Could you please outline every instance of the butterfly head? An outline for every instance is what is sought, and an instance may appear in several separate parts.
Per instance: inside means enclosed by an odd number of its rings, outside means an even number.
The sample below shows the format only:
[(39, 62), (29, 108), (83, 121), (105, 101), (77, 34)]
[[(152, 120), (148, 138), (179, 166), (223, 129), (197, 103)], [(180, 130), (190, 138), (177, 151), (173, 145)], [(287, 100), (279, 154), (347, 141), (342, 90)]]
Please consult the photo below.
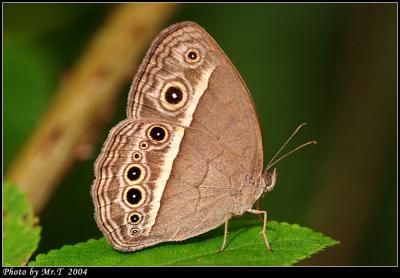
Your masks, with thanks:
[(268, 192), (272, 191), (275, 186), (276, 182), (277, 176), (276, 168), (275, 167), (272, 173), (267, 172), (267, 169), (263, 172), (262, 177), (263, 181), (265, 185), (264, 192)]

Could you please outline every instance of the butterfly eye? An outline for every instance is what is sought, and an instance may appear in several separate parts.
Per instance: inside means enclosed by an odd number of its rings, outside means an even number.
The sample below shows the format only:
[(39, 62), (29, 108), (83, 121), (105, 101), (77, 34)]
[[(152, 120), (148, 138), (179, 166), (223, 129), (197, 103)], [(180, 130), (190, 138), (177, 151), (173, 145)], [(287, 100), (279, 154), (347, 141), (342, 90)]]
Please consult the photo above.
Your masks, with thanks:
[(141, 206), (144, 202), (146, 195), (146, 194), (143, 188), (139, 186), (131, 186), (126, 189), (125, 189), (123, 198), (126, 204), (130, 207), (137, 207)]
[(140, 223), (142, 219), (142, 215), (136, 212), (134, 213), (132, 213), (129, 217), (129, 221), (131, 224), (135, 224), (136, 225)]
[(134, 228), (130, 230), (130, 232), (132, 236), (137, 236), (139, 233), (139, 229), (136, 229)]
[(168, 133), (167, 129), (161, 126), (157, 125), (153, 125), (148, 129), (147, 134), (148, 138), (153, 142), (157, 144), (160, 143), (167, 141), (168, 137)]
[(161, 97), (160, 102), (163, 107), (168, 110), (173, 111), (177, 110), (182, 107), (186, 104), (188, 98), (187, 91), (185, 87), (182, 83), (175, 81), (166, 84), (161, 93)]
[(186, 51), (185, 56), (185, 61), (190, 64), (192, 64), (197, 63), (200, 59), (200, 52), (196, 49), (190, 49)]
[(145, 168), (142, 165), (138, 164), (131, 164), (127, 166), (124, 173), (124, 178), (126, 182), (130, 185), (139, 183), (144, 179), (146, 172)]
[(133, 158), (135, 161), (139, 161), (142, 157), (142, 155), (138, 152), (134, 152), (133, 154)]
[(140, 149), (144, 150), (148, 148), (148, 143), (144, 141), (142, 141), (139, 145)]
[(165, 97), (166, 101), (170, 104), (177, 104), (182, 101), (183, 97), (183, 94), (179, 87), (170, 86), (165, 93)]

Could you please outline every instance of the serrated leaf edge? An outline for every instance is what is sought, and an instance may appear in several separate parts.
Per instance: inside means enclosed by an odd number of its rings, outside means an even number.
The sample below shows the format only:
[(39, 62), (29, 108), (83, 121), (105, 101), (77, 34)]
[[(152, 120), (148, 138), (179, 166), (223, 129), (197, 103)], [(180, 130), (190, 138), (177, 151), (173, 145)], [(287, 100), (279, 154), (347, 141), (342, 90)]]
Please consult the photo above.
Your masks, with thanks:
[[(313, 255), (327, 248), (335, 245), (340, 244), (340, 242), (331, 238), (331, 237), (325, 235), (321, 232), (317, 232), (308, 227), (305, 227), (298, 224), (297, 223), (291, 224), (287, 222), (279, 222), (273, 220), (269, 222), (270, 224), (287, 226), (298, 229), (307, 231), (312, 233), (316, 236), (318, 236), (330, 242), (324, 246), (321, 246), (321, 248), (317, 248), (315, 252), (305, 255), (302, 258), (294, 259), (286, 264), (283, 265), (289, 265), (294, 264), (302, 260), (309, 258)], [(65, 245), (58, 249), (51, 250), (47, 253), (42, 253), (37, 255), (34, 261), (29, 262), (29, 266), (36, 263), (40, 264), (41, 257), (52, 257), (58, 253), (67, 250), (71, 248), (75, 248), (85, 244), (99, 242), (105, 239), (103, 238), (95, 239), (91, 238), (86, 241), (73, 244), (69, 244)], [(177, 260), (163, 265), (171, 265), (181, 261)], [(212, 255), (214, 253), (203, 254), (202, 256)], [(230, 249), (224, 250), (227, 251), (236, 249), (238, 248)], [(196, 256), (192, 258), (200, 257), (201, 256)], [(253, 246), (254, 244), (246, 246)], [(188, 259), (182, 260), (184, 261)], [(242, 229), (244, 228), (239, 228)]]

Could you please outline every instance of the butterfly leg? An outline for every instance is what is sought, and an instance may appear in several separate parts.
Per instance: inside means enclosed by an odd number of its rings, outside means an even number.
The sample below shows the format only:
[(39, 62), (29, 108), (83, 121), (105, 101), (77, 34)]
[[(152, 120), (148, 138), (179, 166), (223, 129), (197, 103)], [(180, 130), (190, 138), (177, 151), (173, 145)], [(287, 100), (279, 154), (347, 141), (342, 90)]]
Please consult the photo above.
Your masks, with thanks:
[[(259, 210), (260, 210), (260, 200), (259, 198), (256, 202), (256, 209)], [(259, 221), (263, 223), (264, 221), (261, 215), (262, 214), (258, 214), (258, 217)]]
[(259, 210), (249, 209), (248, 212), (255, 214), (264, 214), (264, 218), (263, 231), (264, 241), (266, 246), (269, 251), (271, 251), (271, 248), (269, 242), (267, 238), (266, 230), (267, 222), (267, 211), (263, 211)]
[(228, 224), (230, 216), (231, 215), (228, 215), (225, 221), (224, 232), (224, 237), (222, 245), (219, 251), (217, 252), (219, 253), (223, 251), (226, 245), (227, 238), (228, 232)]

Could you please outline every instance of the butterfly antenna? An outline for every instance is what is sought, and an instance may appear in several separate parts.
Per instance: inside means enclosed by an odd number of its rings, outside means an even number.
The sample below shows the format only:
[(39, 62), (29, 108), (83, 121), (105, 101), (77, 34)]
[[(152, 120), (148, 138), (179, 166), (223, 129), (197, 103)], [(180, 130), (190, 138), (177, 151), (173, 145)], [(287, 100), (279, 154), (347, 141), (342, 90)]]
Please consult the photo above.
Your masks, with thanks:
[(277, 163), (278, 162), (284, 158), (304, 147), (311, 144), (317, 144), (317, 141), (312, 140), (312, 141), (307, 142), (297, 147), (291, 151), (286, 154), (282, 156), (278, 159), (276, 160), (272, 163), (268, 164), (267, 168), (265, 169), (267, 170)]
[(302, 127), (306, 125), (306, 123), (303, 123), (299, 125), (291, 135), (282, 146), (273, 157), (270, 162), (269, 162), (267, 166), (267, 170), (273, 165), (275, 164), (274, 160), (285, 147), (290, 141), (294, 136)]
[(285, 142), (282, 146), (274, 156), (268, 164), (266, 168), (266, 172), (269, 169), (278, 162), (284, 158), (290, 155), (304, 147), (311, 144), (317, 144), (317, 141), (311, 140), (313, 141), (309, 141), (297, 147), (291, 151), (286, 154), (275, 160), (275, 159), (278, 155), (285, 147), (290, 141), (298, 132), (302, 127), (306, 125), (306, 123), (302, 123), (297, 127), (291, 135)]

